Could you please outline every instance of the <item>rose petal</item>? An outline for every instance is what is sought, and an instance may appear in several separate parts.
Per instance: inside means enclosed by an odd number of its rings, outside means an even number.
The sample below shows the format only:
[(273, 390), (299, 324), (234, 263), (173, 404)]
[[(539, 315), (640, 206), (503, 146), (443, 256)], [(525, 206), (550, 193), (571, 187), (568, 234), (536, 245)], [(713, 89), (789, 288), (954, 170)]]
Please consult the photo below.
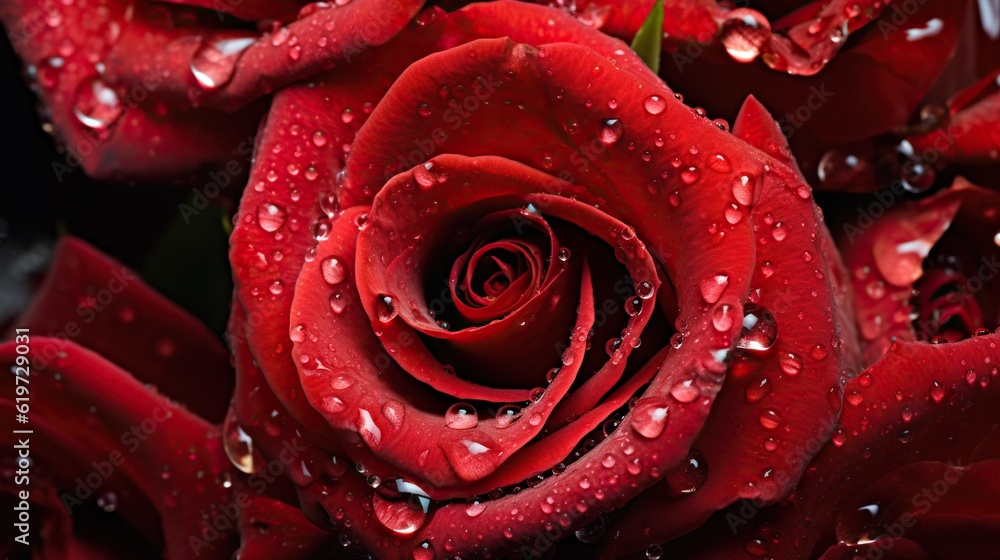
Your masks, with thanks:
[[(187, 100), (195, 106), (204, 105), (232, 110), (265, 93), (340, 63), (346, 63), (369, 47), (383, 44), (392, 38), (420, 9), (423, 0), (353, 0), (345, 4), (312, 4), (313, 8), (301, 12), (299, 18), (262, 35), (250, 34), (253, 42), (235, 44), (230, 48), (241, 49), (237, 58), (225, 57), (224, 69), (208, 64), (200, 75), (193, 70), (200, 69), (199, 47), (217, 38), (211, 35), (201, 38), (189, 32), (151, 28), (135, 20), (122, 27), (122, 37), (108, 55), (107, 76), (115, 83), (138, 83), (148, 68), (155, 67), (172, 76), (157, 87), (157, 94), (176, 100)], [(127, 48), (140, 44), (142, 48)]]
[[(993, 334), (946, 344), (896, 342), (879, 361), (846, 385), (845, 392), (858, 394), (853, 403), (846, 406), (831, 440), (815, 458), (793, 494), (782, 507), (757, 510), (751, 519), (744, 518), (736, 511), (719, 516), (683, 543), (684, 548), (692, 546), (691, 558), (715, 558), (730, 554), (744, 554), (744, 546), (750, 538), (770, 542), (766, 554), (781, 557), (828, 546), (821, 540), (831, 531), (835, 515), (845, 501), (895, 468), (917, 461), (968, 461), (980, 438), (987, 436), (995, 423), (994, 412), (1000, 393), (996, 379), (996, 360), (1000, 358), (1000, 335)], [(975, 378), (985, 378), (985, 385), (965, 382), (970, 371)], [(768, 526), (786, 537), (772, 542)], [(706, 546), (705, 533), (718, 537)]]
[[(712, 245), (710, 234), (696, 237), (701, 245), (696, 250), (689, 235), (684, 243), (667, 241), (663, 232), (702, 231), (706, 227), (695, 214), (717, 206), (720, 217), (735, 175), (706, 168), (684, 174), (690, 181), (698, 171), (707, 178), (696, 188), (685, 189), (679, 173), (661, 187), (667, 192), (683, 188), (687, 199), (678, 214), (671, 214), (670, 205), (652, 206), (644, 202), (651, 192), (641, 181), (635, 189), (612, 189), (591, 165), (612, 176), (630, 176), (637, 154), (625, 149), (630, 138), (653, 141), (657, 119), (647, 119), (643, 100), (658, 91), (669, 91), (655, 81), (605, 67), (597, 56), (570, 45), (548, 46), (538, 58), (531, 49), (484, 40), (428, 59), (412, 66), (373, 114), (353, 148), (344, 185), (379, 185), (381, 171), (399, 164), (383, 160), (379, 154), (400, 153), (391, 143), (424, 136), (437, 124), (423, 121), (412, 107), (427, 101), (433, 114), (440, 114), (432, 101), (441, 84), (470, 83), (486, 68), (503, 68), (515, 73), (519, 79), (496, 87), (490, 104), (481, 106), (471, 120), (477, 135), (476, 143), (447, 140), (440, 150), (495, 154), (530, 163), (538, 161), (534, 155), (544, 153), (554, 161), (552, 173), (558, 175), (569, 155), (562, 122), (573, 117), (584, 128), (601, 124), (584, 106), (585, 98), (604, 104), (611, 97), (635, 118), (623, 117), (627, 138), (613, 139), (601, 161), (590, 162), (582, 179), (589, 191), (610, 198), (607, 206), (628, 214), (624, 221), (635, 226), (636, 235), (662, 256), (672, 278), (699, 278), (717, 273), (721, 262), (729, 274), (728, 287), (715, 301), (741, 310), (738, 300), (746, 294), (750, 263), (740, 264), (738, 255), (746, 255), (751, 241), (744, 224), (725, 228), (725, 243)], [(723, 349), (735, 342), (735, 330), (706, 338), (691, 334), (715, 332), (700, 293), (679, 282), (681, 318), (693, 340), (670, 357), (646, 394), (668, 394), (674, 385), (688, 382), (701, 396), (686, 403), (672, 401), (665, 436), (650, 441), (627, 429), (616, 433), (562, 473), (537, 486), (491, 503), (497, 513), (469, 519), (463, 508), (445, 506), (437, 511), (415, 538), (425, 535), (462, 542), (461, 533), (485, 536), (478, 549), (510, 548), (532, 533), (530, 527), (556, 519), (535, 506), (548, 495), (553, 510), (578, 508), (579, 517), (567, 519), (568, 527), (582, 525), (607, 508), (623, 503), (667, 468), (685, 459), (693, 427), (703, 421), (704, 405), (710, 403), (724, 353), (712, 350), (724, 335)], [(742, 158), (743, 150), (735, 149), (735, 141), (672, 99), (665, 99), (672, 125), (694, 132), (688, 141), (667, 151), (672, 155), (688, 149), (700, 134), (713, 151), (697, 157), (697, 162), (722, 151), (729, 166), (759, 172), (759, 167)], [(505, 135), (494, 134), (490, 127), (510, 121), (503, 99), (534, 99), (556, 97), (564, 104), (535, 115), (541, 108), (527, 104), (517, 126), (504, 125)], [(596, 69), (604, 77), (585, 92), (571, 78)], [(514, 541), (491, 536), (481, 521), (487, 517), (491, 525), (511, 526)], [(697, 257), (697, 271), (686, 268), (684, 251), (714, 254)], [(603, 473), (631, 481), (625, 488), (609, 482)], [(671, 169), (668, 157), (650, 150), (650, 157), (663, 158), (661, 168)], [(509, 132), (523, 129), (532, 136), (530, 143)], [(572, 488), (568, 493), (548, 494), (553, 488)], [(617, 92), (636, 92), (637, 81), (645, 86), (636, 93), (619, 96)], [(518, 513), (508, 519), (506, 513), (514, 504)], [(632, 414), (650, 413), (644, 405)], [(690, 218), (691, 226), (679, 225)], [(631, 426), (630, 415), (623, 422)]]
[(247, 21), (275, 20), (286, 21), (295, 17), (299, 10), (306, 2), (302, 0), (224, 0), (220, 1), (206, 0), (166, 0), (170, 3), (187, 6), (195, 6), (211, 10)]
[[(640, 551), (652, 542), (664, 542), (697, 527), (717, 511), (741, 499), (760, 504), (771, 504), (791, 493), (817, 447), (810, 451), (794, 453), (815, 439), (828, 437), (840, 413), (842, 398), (842, 376), (860, 366), (856, 352), (845, 348), (844, 335), (851, 336), (850, 299), (846, 299), (843, 266), (804, 181), (796, 168), (787, 173), (800, 179), (797, 187), (790, 188), (770, 173), (735, 184), (756, 191), (743, 198), (753, 204), (734, 206), (752, 222), (757, 235), (755, 259), (759, 265), (753, 277), (751, 297), (742, 315), (719, 314), (720, 307), (713, 312), (713, 321), (743, 322), (745, 340), (751, 342), (737, 356), (711, 415), (694, 445), (707, 465), (707, 480), (695, 491), (673, 487), (670, 478), (635, 499), (604, 546), (606, 556)], [(785, 145), (779, 130), (767, 111), (751, 97), (736, 121), (733, 134), (770, 153)], [(765, 342), (755, 334), (767, 320), (777, 329)], [(802, 323), (814, 326), (809, 329), (795, 328)]]
[(898, 539), (883, 539), (857, 546), (835, 545), (831, 547), (821, 556), (819, 560), (851, 560), (871, 554), (877, 555), (886, 560), (934, 560), (935, 558), (918, 544), (905, 538)]
[(245, 486), (242, 490), (248, 498), (249, 503), (242, 509), (240, 517), (240, 527), (241, 545), (238, 553), (241, 560), (265, 560), (279, 557), (291, 560), (307, 560), (332, 549), (338, 545), (334, 535), (321, 530), (304, 518), (302, 512), (297, 508), (275, 500), (253, 494), (253, 489)]
[[(67, 441), (78, 449), (81, 457), (108, 464), (100, 468), (120, 473), (159, 511), (168, 558), (228, 558), (235, 546), (232, 534), (209, 527), (206, 520), (222, 514), (219, 508), (229, 503), (229, 494), (218, 481), (230, 465), (223, 454), (218, 432), (210, 425), (146, 388), (137, 380), (99, 356), (70, 342), (32, 336), (30, 342), (31, 353), (56, 355), (55, 359), (45, 364), (33, 364), (30, 377), (32, 392), (30, 419), (32, 428), (43, 435), (42, 440)], [(19, 351), (17, 340), (0, 346), (0, 359), (13, 373)], [(4, 397), (4, 408), (13, 413), (13, 400)], [(52, 464), (53, 471), (59, 472), (62, 467)], [(200, 542), (193, 546), (189, 536)]]
[[(38, 291), (30, 307), (16, 323), (18, 327), (30, 329), (34, 335), (70, 340), (99, 354), (123, 369), (136, 372), (138, 380), (155, 386), (165, 394), (183, 403), (198, 415), (213, 421), (221, 421), (233, 382), (227, 351), (210, 331), (188, 314), (144, 284), (135, 272), (74, 237), (65, 237), (60, 240), (45, 282)], [(36, 361), (46, 364), (56, 360), (60, 344), (47, 345), (51, 353), (35, 355)]]
[[(312, 409), (297, 409), (287, 396), (301, 389), (290, 358), (282, 355), (289, 345), (285, 320), (288, 316), (298, 265), (316, 239), (307, 237), (309, 231), (322, 236), (330, 224), (321, 220), (332, 216), (338, 204), (347, 207), (374, 193), (363, 188), (355, 194), (342, 190), (334, 200), (327, 192), (312, 198), (301, 193), (313, 190), (312, 185), (331, 180), (340, 170), (345, 146), (349, 147), (356, 130), (367, 120), (371, 105), (378, 102), (402, 71), (422, 56), (483, 35), (501, 36), (510, 34), (541, 41), (578, 41), (616, 58), (623, 67), (643, 68), (643, 63), (623, 43), (596, 32), (554, 9), (514, 2), (504, 1), (472, 5), (454, 14), (445, 14), (438, 9), (429, 9), (387, 46), (361, 55), (364, 66), (381, 69), (379, 74), (365, 81), (356, 80), (352, 68), (333, 69), (313, 86), (288, 86), (276, 95), (261, 133), (250, 181), (241, 201), (241, 218), (234, 223), (231, 255), (238, 298), (246, 308), (250, 325), (272, 324), (277, 317), (280, 323), (271, 328), (252, 328), (247, 338), (270, 386), (301, 422), (312, 416), (307, 426), (321, 432), (325, 423)], [(271, 219), (266, 230), (258, 225), (262, 207), (267, 217), (272, 206), (284, 222)], [(288, 142), (295, 142), (297, 149), (281, 149)], [(285, 261), (277, 263), (273, 256), (279, 252)], [(402, 153), (408, 153), (422, 146), (408, 146)]]
[(1000, 542), (1000, 517), (994, 509), (1000, 493), (1000, 460), (991, 460), (965, 464), (950, 460), (946, 463), (927, 461), (905, 465), (887, 474), (877, 482), (850, 497), (840, 510), (836, 527), (838, 542), (856, 543), (884, 537), (898, 538), (901, 533), (939, 557), (986, 558), (985, 550), (994, 549)]
[(849, 238), (841, 245), (847, 265), (853, 272), (851, 279), (855, 293), (857, 319), (865, 351), (865, 362), (869, 364), (879, 358), (896, 338), (910, 342), (917, 339), (911, 321), (910, 299), (914, 284), (923, 274), (923, 262), (934, 246), (949, 227), (959, 209), (960, 203), (950, 191), (944, 191), (934, 197), (892, 208), (869, 228), (845, 229)]
[(959, 93), (949, 102), (950, 114), (945, 124), (940, 128), (922, 135), (906, 138), (918, 153), (935, 153), (951, 161), (961, 163), (995, 163), (1000, 156), (997, 146), (1000, 145), (1000, 70), (995, 70), (975, 84)]
[[(295, 342), (294, 354), (300, 364), (300, 374), (306, 394), (315, 407), (337, 428), (359, 433), (376, 457), (437, 486), (458, 484), (460, 480), (475, 480), (486, 475), (543, 428), (544, 418), (573, 382), (578, 366), (565, 368), (539, 401), (526, 406), (523, 411), (524, 420), (504, 428), (498, 427), (496, 419), (481, 419), (475, 425), (455, 430), (445, 427), (444, 411), (454, 402), (445, 403), (392, 365), (392, 358), (402, 352), (409, 352), (416, 341), (404, 345), (404, 338), (389, 338), (384, 351), (373, 333), (370, 321), (352, 286), (356, 275), (346, 264), (344, 281), (329, 287), (323, 278), (321, 267), (313, 262), (304, 268), (297, 287), (292, 313), (302, 324), (302, 337)], [(332, 257), (348, 263), (355, 261), (356, 216), (365, 208), (348, 210), (334, 222), (330, 237), (318, 246), (316, 263)], [(567, 360), (578, 364), (582, 357), (588, 321), (594, 321), (584, 305), (581, 309), (581, 325), (576, 326)], [(352, 299), (344, 308), (331, 309), (327, 302), (339, 293)], [(328, 348), (327, 333), (339, 333), (333, 349)], [(480, 457), (474, 462), (459, 460), (461, 451), (464, 459)], [(349, 356), (365, 356), (358, 364)], [(313, 333), (324, 333), (323, 339)], [(439, 441), (437, 447), (428, 444)]]

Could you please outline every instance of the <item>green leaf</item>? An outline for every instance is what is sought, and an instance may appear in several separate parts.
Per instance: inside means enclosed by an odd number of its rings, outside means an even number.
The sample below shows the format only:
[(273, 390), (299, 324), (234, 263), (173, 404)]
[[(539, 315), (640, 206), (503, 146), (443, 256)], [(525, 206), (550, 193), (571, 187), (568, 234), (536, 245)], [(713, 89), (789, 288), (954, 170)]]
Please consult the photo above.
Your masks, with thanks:
[(659, 73), (661, 48), (663, 33), (664, 11), (663, 0), (657, 0), (651, 9), (641, 27), (636, 34), (631, 44), (631, 48), (645, 63), (654, 73)]

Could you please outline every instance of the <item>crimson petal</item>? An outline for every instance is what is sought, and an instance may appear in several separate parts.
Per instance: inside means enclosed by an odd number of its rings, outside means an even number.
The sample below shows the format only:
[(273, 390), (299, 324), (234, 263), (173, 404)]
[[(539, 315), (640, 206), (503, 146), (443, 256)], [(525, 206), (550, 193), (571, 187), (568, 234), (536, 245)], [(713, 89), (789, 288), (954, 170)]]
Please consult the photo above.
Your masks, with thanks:
[(995, 163), (1000, 157), (997, 146), (1000, 145), (1000, 70), (996, 70), (975, 84), (955, 96), (949, 103), (949, 116), (941, 128), (922, 135), (906, 138), (918, 153), (936, 153), (951, 161), (961, 163)]
[[(336, 427), (358, 434), (378, 458), (437, 486), (460, 484), (460, 480), (475, 480), (490, 473), (511, 453), (542, 429), (544, 416), (570, 387), (576, 374), (574, 367), (565, 368), (540, 400), (527, 406), (524, 411), (525, 420), (502, 428), (495, 419), (485, 419), (456, 430), (443, 430), (446, 422), (442, 412), (429, 412), (441, 403), (419, 385), (392, 366), (392, 359), (419, 343), (411, 338), (393, 337), (384, 341), (385, 350), (380, 349), (379, 341), (372, 333), (371, 323), (353, 285), (358, 273), (345, 263), (343, 279), (331, 286), (323, 277), (322, 263), (333, 257), (347, 263), (355, 261), (357, 227), (354, 220), (364, 208), (356, 208), (347, 211), (334, 222), (330, 237), (317, 247), (317, 261), (305, 267), (300, 277), (292, 312), (302, 323), (301, 336), (294, 339), (304, 389), (314, 406)], [(589, 325), (576, 327), (566, 361), (580, 363), (586, 338), (576, 331), (587, 332)], [(331, 308), (328, 302), (340, 293), (351, 299), (343, 308)], [(338, 333), (336, 347), (328, 349), (328, 342), (314, 333)], [(584, 324), (594, 319), (592, 310), (588, 320), (585, 306), (580, 316)], [(363, 363), (355, 363), (351, 356), (365, 356)], [(438, 447), (427, 445), (440, 439)], [(360, 266), (365, 257), (357, 257)]]
[(891, 209), (870, 227), (863, 230), (854, 226), (845, 229), (848, 236), (842, 245), (847, 265), (853, 272), (851, 279), (856, 300), (856, 314), (865, 354), (865, 362), (870, 364), (883, 354), (895, 339), (914, 341), (916, 337), (911, 320), (910, 298), (916, 281), (923, 275), (923, 261), (951, 224), (959, 209), (960, 203), (951, 191), (944, 191), (934, 197), (907, 203)]
[[(227, 351), (212, 333), (195, 319), (143, 283), (136, 273), (76, 238), (66, 236), (60, 240), (45, 282), (38, 291), (30, 307), (16, 324), (35, 333), (55, 339), (68, 339), (99, 354), (122, 369), (135, 372), (140, 381), (153, 385), (168, 396), (183, 403), (197, 414), (211, 421), (221, 421), (232, 386), (232, 374)], [(50, 352), (34, 355), (37, 362), (48, 363), (56, 359), (62, 349), (56, 344), (45, 346)]]
[(933, 555), (940, 558), (987, 559), (1000, 543), (1000, 517), (995, 506), (1000, 494), (1000, 459), (965, 464), (951, 460), (944, 462), (923, 461), (905, 465), (889, 473), (862, 491), (850, 497), (840, 510), (836, 527), (838, 542), (855, 543), (884, 538), (898, 538), (902, 534), (908, 539), (916, 542)]
[(178, 6), (132, 4), (116, 0), (97, 10), (82, 3), (51, 3), (28, 0), (4, 4), (0, 15), (47, 108), (45, 114), (64, 140), (72, 157), (54, 167), (60, 175), (73, 169), (77, 157), (89, 174), (102, 179), (154, 179), (187, 177), (205, 166), (243, 159), (249, 153), (251, 133), (265, 107), (262, 103), (250, 103), (269, 91), (356, 56), (369, 46), (388, 42), (420, 8), (422, 0), (357, 0), (347, 5), (313, 9), (287, 25), (265, 34), (221, 28), (218, 13)]
[(253, 489), (245, 485), (240, 488), (248, 502), (241, 511), (240, 520), (241, 547), (237, 553), (240, 560), (270, 560), (278, 557), (290, 560), (308, 560), (337, 546), (334, 535), (321, 530), (304, 518), (301, 510), (278, 501), (251, 494)]
[[(422, 102), (429, 102), (432, 115), (441, 113), (432, 100), (442, 83), (473, 83), (483, 68), (503, 68), (520, 78), (496, 87), (493, 104), (482, 106), (473, 117), (477, 142), (446, 142), (440, 150), (472, 154), (495, 154), (532, 164), (543, 154), (552, 161), (552, 173), (558, 175), (568, 158), (563, 121), (578, 122), (581, 128), (601, 125), (595, 114), (584, 111), (584, 98), (615, 99), (614, 105), (636, 111), (633, 119), (624, 118), (629, 139), (655, 138), (656, 119), (644, 118), (643, 99), (661, 93), (650, 102), (655, 112), (661, 99), (675, 126), (700, 134), (712, 148), (723, 152), (726, 165), (759, 173), (759, 165), (743, 159), (743, 152), (715, 127), (664, 94), (666, 87), (642, 73), (608, 70), (604, 59), (572, 45), (547, 46), (539, 56), (530, 48), (483, 40), (436, 56), (413, 65), (374, 113), (352, 149), (344, 184), (356, 192), (382, 184), (381, 174), (397, 165), (378, 155), (400, 152), (392, 143), (427, 134), (436, 123), (420, 121), (414, 108)], [(417, 533), (437, 540), (465, 541), (461, 534), (485, 536), (473, 550), (509, 549), (532, 532), (530, 528), (550, 520), (545, 508), (516, 508), (516, 504), (535, 504), (548, 495), (553, 510), (565, 511), (567, 527), (582, 525), (605, 509), (621, 504), (687, 455), (687, 444), (700, 425), (724, 367), (719, 361), (736, 340), (733, 329), (705, 339), (692, 333), (716, 333), (700, 293), (680, 283), (681, 320), (692, 340), (668, 358), (646, 395), (664, 395), (679, 383), (702, 395), (686, 402), (670, 400), (669, 436), (648, 440), (627, 429), (616, 433), (562, 473), (541, 484), (491, 503), (486, 509), (497, 513), (469, 519), (463, 507), (445, 506)], [(667, 206), (648, 214), (650, 205), (641, 203), (652, 191), (684, 188), (679, 172), (668, 182), (659, 177), (653, 188), (613, 189), (591, 165), (607, 171), (622, 166), (612, 175), (629, 176), (634, 173), (627, 139), (610, 138), (607, 155), (585, 167), (584, 178), (589, 191), (609, 198), (609, 207), (627, 214), (626, 222), (636, 225), (635, 235), (664, 258), (671, 278), (699, 278), (718, 274), (719, 263), (726, 263), (729, 285), (713, 302), (739, 311), (748, 287), (750, 264), (737, 262), (752, 242), (745, 223), (726, 228), (718, 238), (726, 243), (713, 245), (706, 234), (698, 251), (714, 253), (717, 258), (699, 256), (695, 266), (681, 256), (691, 247), (691, 239), (671, 244), (662, 233), (704, 228), (699, 218), (682, 210), (689, 207), (701, 210), (718, 205), (719, 216), (723, 213), (722, 201), (731, 196), (731, 183), (735, 175), (706, 166), (704, 173), (721, 173), (721, 180), (710, 174), (698, 188), (684, 189), (686, 200), (680, 213), (673, 216)], [(504, 126), (507, 135), (491, 134), (489, 127), (510, 121), (503, 99), (557, 99), (557, 110), (517, 118), (518, 127)], [(663, 407), (667, 401), (654, 397), (641, 401), (623, 423), (641, 426), (654, 407)], [(484, 519), (494, 527), (499, 514), (501, 526), (511, 525), (514, 541), (490, 537)], [(599, 71), (604, 80), (593, 82), (586, 92), (578, 91), (573, 76)], [(531, 129), (532, 143), (510, 137), (509, 130), (521, 130), (521, 118)], [(602, 473), (633, 481), (626, 487), (604, 485), (600, 480), (609, 480)], [(686, 169), (685, 180), (697, 182), (700, 168)], [(691, 220), (691, 226), (663, 226), (673, 221)], [(621, 97), (618, 92), (636, 91), (636, 82), (644, 86), (639, 92)], [(513, 505), (519, 513), (509, 519), (504, 515)], [(575, 109), (567, 101), (579, 99), (579, 110)], [(541, 109), (526, 105), (526, 112)], [(650, 150), (650, 157), (665, 157)], [(635, 204), (620, 203), (619, 196)], [(475, 49), (475, 58), (466, 54)]]
[[(114, 365), (76, 344), (43, 337), (30, 337), (32, 353), (57, 356), (52, 361), (33, 365), (29, 377), (32, 394), (30, 422), (43, 441), (62, 442), (79, 452), (85, 461), (105, 462), (114, 475), (121, 473), (156, 509), (162, 522), (162, 533), (166, 543), (166, 556), (171, 559), (196, 558), (229, 558), (235, 545), (232, 533), (211, 527), (206, 520), (223, 515), (223, 507), (229, 504), (229, 493), (220, 482), (229, 465), (223, 453), (218, 431), (207, 423), (155, 393)], [(20, 340), (0, 345), (0, 359), (11, 372), (17, 372)], [(13, 411), (13, 400), (6, 397), (2, 399), (5, 410)], [(52, 471), (59, 472), (63, 467), (52, 463)]]
[[(841, 411), (843, 373), (859, 366), (856, 353), (844, 346), (852, 331), (842, 265), (797, 167), (786, 172), (799, 178), (798, 186), (791, 188), (767, 172), (761, 177), (738, 178), (733, 188), (740, 203), (731, 206), (755, 226), (757, 269), (754, 274), (749, 299), (742, 315), (730, 316), (716, 307), (713, 322), (743, 322), (744, 338), (713, 411), (694, 445), (709, 470), (704, 485), (694, 490), (674, 487), (669, 479), (635, 499), (605, 546), (604, 555), (636, 552), (652, 542), (664, 542), (697, 527), (718, 510), (738, 500), (750, 500), (757, 504), (771, 504), (791, 492), (815, 450), (795, 453), (814, 438), (828, 436)], [(762, 150), (786, 154), (786, 161), (793, 165), (784, 143), (776, 123), (759, 103), (749, 98), (732, 132)], [(802, 330), (794, 327), (803, 322), (814, 327)]]
[[(799, 551), (814, 551), (833, 530), (834, 517), (845, 502), (892, 470), (915, 461), (959, 461), (966, 465), (981, 439), (988, 436), (996, 423), (994, 411), (1000, 399), (996, 362), (1000, 357), (1000, 334), (991, 334), (953, 343), (939, 344), (896, 342), (877, 363), (847, 384), (844, 391), (858, 395), (843, 413), (828, 445), (816, 456), (793, 494), (782, 506), (756, 511), (752, 519), (741, 518), (736, 511), (721, 515), (682, 544), (693, 547), (692, 558), (744, 558), (744, 545), (751, 541), (766, 544), (766, 555), (795, 557)], [(728, 536), (708, 545), (697, 537), (706, 533)], [(772, 530), (781, 534), (780, 540), (771, 541)], [(737, 536), (729, 537), (735, 527)]]

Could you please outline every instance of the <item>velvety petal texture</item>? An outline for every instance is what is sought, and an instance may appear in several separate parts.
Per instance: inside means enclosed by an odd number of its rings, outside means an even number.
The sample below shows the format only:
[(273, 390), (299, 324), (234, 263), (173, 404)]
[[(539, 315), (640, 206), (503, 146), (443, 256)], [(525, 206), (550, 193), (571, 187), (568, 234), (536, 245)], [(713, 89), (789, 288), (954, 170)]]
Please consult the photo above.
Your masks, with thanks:
[[(841, 388), (837, 377), (855, 354), (840, 343), (846, 298), (841, 265), (789, 152), (773, 149), (778, 127), (758, 103), (744, 121), (749, 145), (683, 104), (624, 47), (555, 10), (514, 3), (473, 4), (449, 15), (431, 8), (395, 38), (421, 59), (389, 76), (358, 86), (330, 71), (316, 87), (284, 90), (269, 118), (232, 242), (239, 300), (249, 321), (248, 348), (278, 400), (329, 452), (347, 454), (361, 472), (298, 484), (309, 516), (386, 557), (512, 553), (551, 522), (575, 531), (666, 477), (676, 487), (706, 452), (721, 466), (747, 460), (779, 424), (790, 440), (809, 438), (835, 419)], [(719, 477), (718, 489), (703, 494), (705, 516), (748, 493), (775, 501), (789, 492), (808, 460), (781, 467), (781, 483), (769, 482), (770, 460)], [(692, 450), (719, 390), (749, 430), (747, 447), (724, 449), (733, 419), (721, 416), (715, 438)], [(591, 335), (609, 303), (628, 312), (619, 332), (604, 340)], [(779, 407), (747, 397), (751, 383), (799, 395)], [(372, 509), (355, 510), (334, 496), (357, 490)], [(324, 94), (348, 101), (340, 111), (303, 111), (324, 102)], [(531, 35), (504, 22), (542, 22)], [(647, 546), (651, 534), (625, 538), (627, 547)], [(796, 320), (829, 326), (812, 332), (794, 329)], [(321, 188), (339, 169), (334, 199)], [(725, 371), (738, 362), (740, 374), (729, 385)], [(373, 511), (378, 524), (356, 530)], [(237, 358), (240, 380), (253, 373)], [(240, 389), (233, 410), (249, 410), (242, 401)], [(645, 349), (648, 339), (660, 340), (661, 348)], [(341, 153), (310, 160), (330, 148)], [(515, 39), (473, 40), (498, 35)], [(317, 505), (328, 518), (314, 518)]]
[[(45, 282), (36, 293), (30, 307), (15, 324), (20, 328), (26, 328), (36, 335), (71, 341), (97, 353), (175, 400), (185, 403), (195, 414), (214, 422), (221, 421), (226, 412), (225, 403), (232, 390), (232, 377), (227, 350), (212, 333), (195, 319), (148, 287), (135, 271), (109, 258), (79, 239), (65, 236), (59, 243)], [(190, 384), (190, 379), (177, 372), (215, 371), (213, 382), (203, 385)], [(50, 351), (35, 353), (36, 362), (43, 365), (56, 359), (59, 353), (54, 345)]]
[[(24, 339), (17, 339), (0, 346), (0, 361), (31, 388), (29, 419), (32, 435), (6, 434), (5, 445), (12, 446), (22, 437), (31, 440), (32, 476), (50, 482), (58, 490), (60, 505), (52, 508), (55, 517), (96, 504), (107, 513), (117, 512), (122, 524), (153, 543), (154, 555), (161, 546), (167, 558), (229, 558), (236, 536), (231, 530), (216, 531), (206, 520), (222, 515), (230, 501), (222, 480), (230, 466), (223, 452), (219, 433), (214, 427), (152, 390), (110, 362), (72, 342), (42, 337), (29, 337), (31, 352), (52, 352), (55, 358), (42, 364), (20, 365), (24, 353), (17, 349)], [(1, 402), (5, 412), (13, 418), (17, 403), (6, 396)], [(93, 554), (107, 547), (115, 551), (114, 543), (104, 542)], [(9, 467), (14, 465), (14, 457), (8, 457)], [(160, 518), (160, 528), (157, 532), (155, 519)], [(79, 545), (67, 544), (71, 551)]]
[[(791, 498), (781, 505), (762, 510), (751, 508), (749, 516), (735, 508), (720, 514), (703, 531), (713, 533), (717, 540), (709, 543), (696, 532), (681, 544), (694, 558), (743, 558), (753, 556), (797, 557), (811, 553), (821, 554), (831, 543), (833, 532), (850, 546), (885, 537), (897, 540), (901, 535), (892, 533), (896, 515), (910, 514), (904, 523), (912, 527), (926, 513), (929, 532), (936, 522), (947, 523), (947, 502), (937, 511), (936, 504), (965, 474), (991, 468), (989, 463), (971, 463), (974, 458), (993, 458), (975, 454), (977, 448), (996, 426), (997, 368), (1000, 335), (988, 334), (959, 342), (938, 344), (896, 342), (881, 359), (845, 387), (851, 396), (829, 442), (816, 457)], [(873, 493), (891, 489), (901, 468), (908, 470), (905, 484), (917, 484), (910, 510), (901, 510), (891, 499), (875, 498), (871, 504), (854, 505), (869, 487)], [(980, 527), (965, 525), (970, 535), (984, 543), (996, 536), (986, 517)], [(929, 484), (924, 495), (920, 480)], [(973, 509), (975, 503), (959, 499)], [(920, 468), (934, 474), (918, 474)], [(908, 541), (913, 538), (903, 527)]]
[[(992, 559), (1000, 542), (1000, 378), (1000, 191), (998, 157), (1000, 3), (991, 1), (761, 0), (753, 3), (705, 0), (566, 1), (280, 0), (12, 0), (0, 6), (0, 16), (57, 145), (56, 179), (78, 167), (102, 182), (178, 186), (223, 168), (233, 189), (211, 202), (223, 209), (234, 289), (226, 332), (214, 333), (142, 281), (135, 272), (77, 237), (62, 235), (30, 306), (5, 328), (0, 360), (11, 372), (15, 390), (0, 396), (0, 409), (22, 424), (2, 438), (10, 450), (31, 438), (31, 456), (0, 455), (4, 470), (31, 469), (30, 497), (15, 477), (0, 483), (4, 503), (28, 501), (41, 543), (32, 558), (300, 559), (349, 557), (407, 560), (466, 558), (699, 559)], [(652, 69), (628, 44), (640, 29), (662, 56)], [(11, 253), (8, 224), (0, 217), (0, 264)], [(71, 222), (68, 227), (100, 247), (115, 245)], [(25, 551), (4, 544), (0, 552), (20, 559)]]

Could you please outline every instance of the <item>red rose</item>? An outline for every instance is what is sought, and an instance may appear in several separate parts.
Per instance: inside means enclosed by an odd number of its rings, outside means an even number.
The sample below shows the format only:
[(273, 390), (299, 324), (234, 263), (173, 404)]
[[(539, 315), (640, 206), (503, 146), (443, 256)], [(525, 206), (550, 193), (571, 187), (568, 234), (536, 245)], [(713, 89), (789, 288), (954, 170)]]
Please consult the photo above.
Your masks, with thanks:
[(983, 2), (758, 2), (752, 9), (704, 0), (665, 1), (660, 76), (626, 44), (648, 20), (652, 3), (444, 2), (452, 11), (410, 0), (356, 0), (331, 4), (200, 1), (159, 5), (11, 4), (0, 15), (74, 161), (96, 177), (134, 181), (183, 180), (253, 153), (252, 168), (233, 223), (230, 254), (235, 284), (225, 350), (214, 335), (119, 264), (72, 237), (62, 241), (47, 280), (0, 350), (17, 380), (0, 401), (8, 415), (27, 415), (34, 433), (9, 433), (5, 494), (30, 520), (45, 557), (318, 558), (348, 553), (386, 559), (495, 558), (992, 558), (1000, 542), (1000, 419), (1000, 289), (1000, 200), (996, 180), (998, 107), (994, 12)]
[[(754, 148), (780, 139), (776, 126), (760, 105), (750, 99), (732, 133), (685, 106), (621, 44), (546, 8), (496, 1), (447, 14), (431, 10), (363, 62), (385, 73), (359, 85), (333, 72), (320, 81), (280, 91), (266, 123), (232, 241), (238, 300), (236, 334), (246, 333), (247, 351), (237, 351), (236, 419), (266, 457), (274, 455), (286, 435), (270, 436), (264, 426), (277, 422), (310, 447), (310, 458), (291, 473), (309, 516), (380, 556), (505, 554), (533, 548), (547, 527), (564, 538), (654, 486), (669, 494), (697, 491), (684, 501), (688, 527), (743, 496), (773, 502), (791, 491), (809, 459), (781, 466), (732, 443), (732, 425), (743, 425), (744, 437), (758, 443), (779, 432), (786, 446), (835, 423), (842, 371), (857, 364), (845, 298), (848, 280), (795, 163)], [(343, 473), (345, 459), (362, 471)]]

